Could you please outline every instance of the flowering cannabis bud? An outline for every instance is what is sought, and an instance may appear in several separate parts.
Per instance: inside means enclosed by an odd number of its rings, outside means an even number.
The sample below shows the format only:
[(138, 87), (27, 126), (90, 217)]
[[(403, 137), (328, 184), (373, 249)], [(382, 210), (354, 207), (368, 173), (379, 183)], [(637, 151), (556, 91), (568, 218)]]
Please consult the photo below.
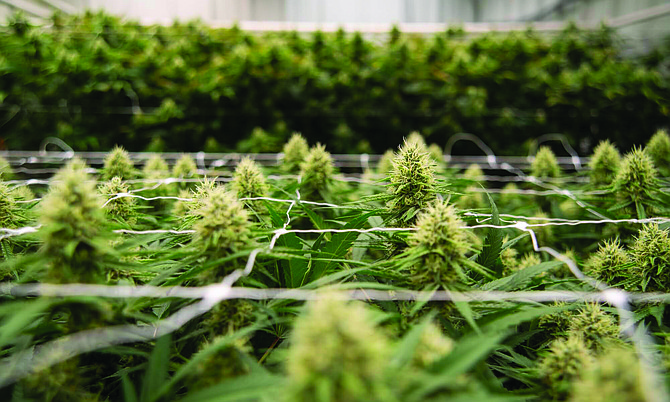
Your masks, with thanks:
[(631, 254), (636, 266), (640, 271), (638, 274), (630, 275), (632, 277), (638, 277), (641, 282), (641, 287), (643, 291), (657, 291), (666, 292), (670, 287), (670, 241), (669, 232), (660, 228), (657, 224), (654, 223), (645, 225), (639, 232), (631, 248)]
[(388, 390), (382, 378), (389, 354), (388, 341), (383, 332), (374, 327), (370, 315), (362, 304), (323, 299), (309, 302), (304, 313), (296, 319), (289, 351), (287, 366), (291, 393), (289, 400), (297, 402), (318, 401), (338, 401), (361, 402), (385, 400), (384, 395)]
[(282, 167), (286, 172), (297, 173), (300, 171), (300, 165), (307, 156), (309, 149), (308, 143), (302, 135), (298, 133), (294, 133), (287, 143), (283, 146), (283, 154), (284, 154)]
[(440, 329), (435, 323), (431, 321), (426, 326), (422, 332), (414, 353), (413, 363), (418, 367), (425, 368), (449, 353), (453, 350), (454, 344), (450, 338), (444, 335)]
[(444, 163), (444, 155), (443, 151), (438, 144), (431, 144), (428, 148), (428, 152), (430, 156), (434, 161), (440, 165)]
[(377, 173), (380, 174), (387, 175), (392, 171), (393, 167), (393, 160), (395, 156), (394, 152), (391, 150), (387, 150), (382, 156), (379, 161), (377, 165)]
[(390, 182), (389, 191), (392, 197), (387, 205), (396, 220), (403, 222), (413, 222), (417, 213), (436, 197), (435, 165), (427, 153), (420, 148), (416, 143), (407, 140), (400, 149), (393, 161), (393, 168), (389, 177)]
[(105, 158), (102, 173), (102, 180), (110, 180), (114, 177), (119, 177), (125, 180), (129, 179), (135, 176), (135, 171), (134, 166), (127, 151), (117, 145)]
[(172, 172), (173, 176), (177, 178), (193, 178), (197, 176), (197, 166), (195, 162), (192, 157), (188, 154), (183, 154), (176, 163), (173, 167)]
[(4, 182), (0, 181), (0, 227), (7, 228), (17, 228), (25, 219), (19, 204), (17, 202), (15, 195)]
[(143, 174), (145, 178), (150, 179), (159, 179), (167, 177), (169, 174), (169, 168), (167, 164), (159, 154), (154, 154), (148, 159), (143, 168)]
[(200, 218), (194, 225), (195, 239), (198, 243), (203, 243), (206, 250), (217, 252), (221, 251), (225, 253), (239, 250), (250, 242), (250, 234), (251, 225), (248, 214), (243, 205), (233, 194), (222, 187), (214, 187), (201, 202), (194, 211), (194, 215)]
[(524, 202), (518, 192), (518, 186), (513, 183), (507, 183), (503, 188), (500, 195), (500, 202), (501, 206), (504, 206), (506, 210), (514, 210), (524, 205)]
[(39, 221), (42, 226), (40, 232), (44, 243), (43, 252), (54, 260), (48, 271), (49, 279), (59, 282), (96, 282), (102, 274), (97, 266), (95, 240), (106, 223), (102, 207), (103, 201), (96, 192), (95, 183), (85, 172), (85, 164), (77, 159), (71, 161), (55, 175), (51, 188), (40, 204), (40, 216)]
[(136, 199), (131, 197), (126, 197), (114, 198), (117, 194), (128, 193), (129, 189), (127, 185), (123, 183), (120, 177), (115, 177), (110, 180), (101, 184), (98, 188), (99, 193), (104, 196), (106, 200), (109, 200), (104, 207), (108, 214), (113, 217), (132, 224), (135, 220), (133, 216), (135, 212), (136, 204)]
[(621, 160), (619, 152), (614, 145), (607, 140), (606, 140), (599, 143), (595, 149), (589, 164), (590, 170), (590, 176), (593, 183), (599, 185), (610, 185), (616, 176)]
[[(228, 379), (239, 377), (250, 373), (249, 361), (242, 358), (243, 354), (249, 349), (246, 339), (239, 339), (232, 345), (226, 346), (209, 355), (200, 361), (189, 374), (188, 390), (203, 390), (214, 386)], [(201, 352), (211, 345), (208, 343), (204, 343), (201, 348)], [(219, 338), (214, 338), (211, 344), (216, 344)]]
[(13, 172), (11, 166), (8, 161), (4, 158), (0, 156), (0, 180), (7, 180), (11, 178), (13, 174)]
[(428, 147), (423, 137), (419, 132), (415, 131), (411, 133), (410, 133), (406, 140), (406, 143), (412, 143), (416, 144), (418, 148), (420, 148), (422, 152), (428, 152)]
[(480, 183), (484, 181), (484, 173), (482, 169), (476, 164), (471, 164), (465, 171), (463, 175), (464, 179), (478, 183)]
[(570, 334), (569, 338), (560, 338), (553, 341), (547, 352), (541, 359), (537, 370), (538, 376), (548, 388), (549, 393), (554, 400), (565, 400), (572, 388), (574, 381), (578, 379), (585, 368), (592, 363), (593, 359), (592, 355), (579, 334)]
[(631, 281), (632, 277), (637, 276), (633, 271), (632, 262), (631, 258), (621, 245), (618, 239), (607, 240), (602, 243), (596, 253), (591, 254), (584, 267), (586, 273), (605, 283), (610, 286), (617, 286), (624, 285), (624, 287), (629, 287), (626, 283)]
[(36, 198), (34, 194), (28, 186), (17, 186), (17, 187), (12, 188), (11, 193), (15, 200), (24, 201), (32, 200)]
[(302, 187), (306, 188), (309, 192), (325, 188), (332, 178), (334, 174), (334, 165), (330, 153), (325, 150), (325, 146), (318, 144), (311, 148), (304, 161), (300, 165), (300, 171)]
[(582, 334), (586, 346), (593, 350), (600, 350), (603, 345), (618, 339), (619, 331), (619, 327), (615, 319), (601, 308), (599, 304), (595, 303), (587, 303), (584, 307), (579, 309), (576, 313), (570, 314), (568, 329), (571, 332)]
[(236, 193), (239, 198), (256, 197), (261, 197), (266, 195), (268, 190), (268, 186), (264, 177), (257, 163), (252, 159), (245, 157), (238, 165), (233, 175), (232, 188)]
[(561, 172), (556, 156), (549, 147), (543, 146), (539, 148), (539, 149), (531, 165), (531, 175), (538, 178), (552, 178), (560, 176)]
[(417, 230), (413, 233), (408, 240), (409, 245), (419, 249), (424, 252), (421, 263), (414, 265), (411, 269), (411, 280), (420, 285), (435, 284), (450, 284), (458, 281), (463, 275), (463, 264), (468, 259), (464, 256), (468, 250), (467, 236), (462, 228), (464, 224), (457, 215), (454, 207), (441, 200), (437, 200), (427, 206), (425, 210), (419, 214), (416, 223)]
[(639, 148), (635, 148), (624, 157), (614, 181), (616, 187), (620, 194), (634, 202), (638, 202), (643, 199), (647, 198), (649, 194), (655, 192), (657, 171), (650, 156)]
[(179, 190), (179, 197), (185, 200), (179, 200), (175, 203), (172, 211), (174, 215), (182, 219), (186, 219), (194, 215), (194, 212), (198, 210), (203, 205), (203, 201), (210, 195), (210, 193), (219, 187), (214, 180), (209, 180), (205, 178), (197, 184), (195, 190)]
[(606, 350), (596, 359), (594, 363), (586, 367), (580, 378), (574, 385), (570, 400), (572, 402), (643, 402), (647, 400), (642, 383), (642, 373), (640, 364), (635, 353), (631, 348), (620, 346), (612, 346)]
[(666, 175), (670, 170), (670, 137), (665, 130), (658, 130), (652, 137), (645, 148), (645, 152), (652, 158), (653, 162), (658, 169), (663, 171)]

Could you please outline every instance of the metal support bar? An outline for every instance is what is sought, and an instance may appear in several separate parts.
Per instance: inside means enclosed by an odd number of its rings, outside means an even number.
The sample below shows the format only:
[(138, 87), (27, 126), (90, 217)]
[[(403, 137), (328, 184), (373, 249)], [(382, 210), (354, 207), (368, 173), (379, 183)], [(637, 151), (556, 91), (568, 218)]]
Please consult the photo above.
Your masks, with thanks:
[(31, 1), (23, 0), (0, 0), (0, 4), (5, 4), (13, 8), (16, 8), (36, 17), (45, 19), (50, 17), (53, 12), (49, 9), (39, 5)]
[(62, 0), (42, 0), (40, 1), (54, 8), (55, 9), (67, 14), (77, 14), (80, 10), (76, 7)]
[(665, 4), (645, 9), (634, 12), (618, 17), (610, 19), (606, 22), (607, 25), (614, 28), (619, 28), (654, 19), (670, 14), (670, 4)]

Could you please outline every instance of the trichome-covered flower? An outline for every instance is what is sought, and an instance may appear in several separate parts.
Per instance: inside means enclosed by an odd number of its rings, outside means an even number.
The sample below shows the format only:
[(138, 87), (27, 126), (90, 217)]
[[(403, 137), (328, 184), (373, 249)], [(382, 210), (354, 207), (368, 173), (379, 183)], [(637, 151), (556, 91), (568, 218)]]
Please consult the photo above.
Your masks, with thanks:
[(134, 221), (133, 215), (135, 215), (136, 207), (136, 199), (132, 197), (117, 197), (118, 194), (128, 194), (129, 189), (128, 185), (123, 182), (120, 177), (117, 176), (108, 181), (105, 182), (98, 186), (98, 190), (101, 195), (105, 197), (106, 201), (104, 208), (110, 216), (132, 224)]
[(7, 228), (14, 228), (19, 226), (25, 219), (25, 217), (20, 206), (17, 202), (14, 192), (10, 189), (6, 183), (0, 181), (0, 227)]
[(329, 152), (325, 151), (325, 145), (317, 144), (311, 148), (304, 161), (300, 164), (301, 187), (308, 191), (316, 191), (324, 189), (333, 177), (335, 170), (333, 160)]
[(268, 186), (259, 166), (254, 160), (244, 157), (237, 166), (233, 175), (232, 188), (236, 193), (239, 198), (258, 197), (266, 196), (268, 190)]
[(214, 187), (199, 203), (193, 214), (200, 219), (194, 224), (195, 236), (195, 241), (204, 245), (205, 250), (216, 252), (233, 252), (241, 249), (251, 241), (251, 224), (248, 213), (242, 204), (233, 193), (222, 187)]
[(435, 163), (430, 158), (428, 154), (414, 141), (406, 141), (393, 160), (393, 168), (389, 177), (390, 182), (388, 190), (391, 195), (388, 206), (393, 217), (400, 222), (413, 222), (417, 213), (436, 197)]
[(1, 157), (0, 158), (0, 180), (7, 180), (12, 178), (13, 172), (10, 164), (5, 158)]
[(608, 185), (612, 183), (618, 171), (621, 160), (620, 154), (616, 147), (608, 140), (604, 140), (596, 147), (589, 163), (590, 170), (589, 174), (592, 182), (597, 185)]
[(423, 329), (418, 343), (414, 352), (414, 356), (413, 361), (414, 365), (421, 368), (425, 368), (449, 353), (453, 350), (454, 346), (453, 340), (445, 335), (442, 331), (434, 322), (430, 321)]
[(556, 156), (549, 147), (543, 146), (539, 148), (539, 149), (531, 165), (531, 175), (538, 178), (554, 178), (560, 176), (561, 172)]
[(614, 181), (616, 190), (626, 198), (635, 203), (648, 198), (656, 189), (656, 185), (657, 171), (650, 156), (639, 148), (635, 148), (624, 157)]
[(102, 172), (102, 180), (110, 180), (114, 177), (119, 177), (125, 180), (133, 178), (135, 175), (135, 169), (133, 164), (127, 151), (118, 145), (105, 157)]
[(467, 235), (462, 227), (464, 223), (458, 216), (454, 207), (441, 200), (437, 200), (430, 204), (418, 216), (416, 223), (417, 230), (409, 237), (408, 244), (414, 248), (411, 252), (418, 252), (421, 256), (421, 262), (412, 266), (410, 274), (412, 282), (422, 285), (435, 284), (447, 285), (459, 281), (463, 276), (464, 263), (468, 260), (465, 255), (469, 249)]
[(183, 154), (177, 161), (173, 167), (172, 172), (173, 176), (177, 178), (192, 178), (197, 177), (198, 171), (197, 166), (193, 158), (188, 154)]
[(145, 178), (150, 179), (159, 179), (166, 178), (169, 174), (169, 169), (167, 164), (163, 158), (158, 154), (154, 154), (148, 159), (143, 168), (143, 174)]
[(581, 374), (588, 365), (592, 363), (593, 357), (590, 351), (579, 334), (571, 334), (566, 338), (560, 338), (553, 341), (546, 353), (542, 356), (537, 369), (538, 378), (547, 386), (548, 394), (556, 400), (564, 400), (569, 394), (575, 381), (580, 378)]
[(644, 149), (646, 153), (648, 153), (652, 159), (656, 167), (665, 174), (670, 173), (670, 137), (666, 130), (658, 130), (651, 138)]
[(283, 154), (282, 169), (287, 172), (294, 173), (298, 173), (300, 170), (300, 165), (305, 159), (309, 151), (309, 147), (305, 138), (300, 133), (294, 133), (289, 140), (283, 147)]
[(377, 168), (376, 170), (378, 174), (388, 175), (392, 171), (393, 167), (393, 160), (396, 154), (390, 149), (383, 154), (377, 164)]
[(638, 275), (632, 266), (632, 261), (629, 255), (621, 245), (618, 239), (612, 240), (605, 240), (600, 246), (597, 252), (593, 253), (585, 263), (584, 269), (587, 274), (605, 283), (609, 286), (621, 286), (628, 287), (631, 281)]
[(576, 313), (570, 313), (570, 317), (568, 327), (569, 331), (582, 335), (586, 346), (593, 350), (600, 350), (602, 346), (618, 339), (619, 331), (619, 327), (615, 318), (602, 309), (598, 303), (587, 303), (584, 307), (580, 308)]
[(289, 400), (294, 402), (331, 401), (365, 402), (388, 400), (384, 397), (388, 390), (383, 377), (389, 354), (388, 340), (382, 332), (373, 325), (373, 320), (363, 304), (322, 298), (308, 303), (305, 312), (297, 318), (291, 338), (287, 366), (290, 388)]
[(666, 292), (670, 287), (670, 234), (667, 230), (661, 229), (656, 223), (651, 223), (643, 226), (635, 240), (631, 248), (630, 252), (636, 267), (639, 270), (637, 276), (641, 284), (642, 291), (657, 291)]

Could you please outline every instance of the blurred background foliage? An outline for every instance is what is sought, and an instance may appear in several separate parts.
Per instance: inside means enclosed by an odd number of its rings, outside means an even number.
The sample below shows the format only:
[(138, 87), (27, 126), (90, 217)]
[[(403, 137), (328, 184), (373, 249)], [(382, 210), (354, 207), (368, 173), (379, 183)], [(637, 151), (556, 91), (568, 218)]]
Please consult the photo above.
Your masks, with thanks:
[(646, 141), (659, 127), (667, 126), (670, 113), (670, 42), (647, 55), (626, 56), (617, 34), (606, 27), (590, 32), (569, 25), (560, 33), (548, 37), (532, 31), (488, 34), (470, 37), (455, 29), (428, 37), (403, 34), (395, 29), (382, 39), (344, 32), (299, 34), (291, 32), (256, 35), (235, 29), (212, 29), (197, 21), (169, 26), (144, 26), (103, 13), (88, 13), (77, 16), (54, 15), (50, 26), (32, 26), (22, 15), (14, 15), (0, 32), (0, 147), (15, 149), (36, 149), (46, 136), (58, 136), (77, 150), (108, 150), (116, 143), (134, 151), (204, 151), (278, 152), (293, 130), (300, 132), (312, 143), (322, 142), (334, 153), (382, 152), (416, 129), (431, 143), (444, 144), (453, 133), (474, 132), (500, 154), (517, 154), (529, 140), (546, 133), (564, 133), (586, 153), (600, 140), (610, 138), (621, 150)]

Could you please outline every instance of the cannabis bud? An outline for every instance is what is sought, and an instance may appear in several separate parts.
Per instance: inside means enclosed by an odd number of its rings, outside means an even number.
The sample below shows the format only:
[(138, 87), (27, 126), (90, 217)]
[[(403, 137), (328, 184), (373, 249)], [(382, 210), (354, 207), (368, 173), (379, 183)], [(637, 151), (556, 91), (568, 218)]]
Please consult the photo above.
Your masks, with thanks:
[(572, 333), (582, 334), (585, 345), (592, 350), (599, 351), (602, 346), (618, 339), (619, 329), (616, 319), (602, 309), (598, 303), (588, 303), (582, 308), (575, 313), (570, 314), (568, 329)]
[(117, 176), (108, 181), (101, 184), (98, 188), (99, 193), (105, 197), (107, 201), (104, 208), (111, 217), (116, 218), (129, 223), (130, 224), (134, 223), (133, 215), (135, 214), (136, 204), (136, 199), (131, 197), (125, 197), (115, 198), (116, 194), (128, 193), (129, 189), (127, 185)]
[(248, 214), (243, 205), (233, 194), (222, 187), (214, 187), (192, 213), (200, 219), (194, 224), (195, 236), (195, 241), (203, 244), (206, 250), (217, 252), (221, 251), (226, 252), (237, 251), (249, 243), (251, 239), (251, 225)]
[(397, 221), (412, 223), (417, 213), (436, 197), (435, 165), (427, 153), (414, 141), (407, 140), (400, 149), (393, 161), (393, 168), (389, 177), (390, 183), (388, 189), (392, 199), (387, 203), (391, 213)]
[(630, 287), (629, 281), (638, 275), (636, 274), (631, 266), (631, 258), (621, 245), (618, 239), (604, 241), (600, 246), (597, 252), (591, 255), (585, 264), (584, 268), (586, 273), (605, 283), (610, 286), (619, 286)]
[(560, 338), (552, 342), (547, 352), (543, 355), (537, 368), (537, 373), (542, 382), (548, 387), (549, 394), (556, 400), (565, 400), (572, 388), (573, 383), (579, 378), (585, 367), (592, 363), (593, 359), (590, 351), (579, 334), (570, 334), (569, 338)]
[(56, 174), (51, 188), (40, 204), (40, 233), (44, 242), (43, 252), (54, 260), (49, 269), (48, 278), (60, 282), (96, 282), (102, 275), (97, 265), (95, 240), (105, 225), (104, 213), (101, 207), (103, 201), (96, 191), (95, 183), (85, 171), (86, 165), (77, 158), (71, 161)]
[(642, 402), (647, 400), (642, 383), (642, 374), (640, 364), (635, 353), (631, 348), (619, 346), (612, 346), (606, 350), (597, 358), (593, 364), (587, 366), (580, 378), (574, 385), (570, 401), (575, 402)]
[(556, 156), (549, 147), (543, 146), (539, 148), (539, 149), (531, 165), (531, 175), (538, 178), (554, 178), (560, 176), (561, 172)]
[(127, 151), (121, 147), (117, 146), (105, 157), (102, 172), (102, 180), (110, 180), (114, 177), (119, 177), (124, 180), (130, 179), (135, 176), (135, 169), (133, 164)]
[(177, 161), (173, 167), (172, 172), (173, 176), (177, 178), (192, 178), (197, 177), (198, 173), (196, 164), (192, 157), (188, 154), (183, 154)]
[(150, 179), (161, 179), (167, 177), (169, 173), (169, 169), (167, 164), (159, 154), (154, 154), (148, 159), (143, 168), (143, 174), (145, 178)]
[(292, 173), (298, 173), (300, 170), (300, 165), (307, 155), (309, 151), (308, 143), (302, 135), (298, 133), (294, 133), (289, 140), (283, 147), (283, 154), (284, 154), (282, 167), (284, 171)]
[(422, 252), (421, 263), (414, 265), (411, 269), (411, 280), (418, 284), (424, 285), (436, 283), (446, 285), (459, 281), (463, 276), (463, 264), (468, 259), (464, 256), (468, 250), (467, 236), (462, 228), (464, 224), (457, 215), (454, 207), (441, 200), (437, 200), (427, 206), (425, 210), (419, 214), (416, 223), (417, 230), (411, 235), (408, 241), (409, 245)]
[(4, 182), (0, 181), (0, 227), (7, 228), (17, 228), (25, 219), (19, 204), (18, 204), (14, 193)]
[(232, 188), (236, 193), (239, 198), (261, 197), (266, 195), (268, 190), (268, 186), (258, 164), (252, 159), (245, 157), (237, 166), (233, 175)]
[(625, 197), (629, 199), (633, 202), (638, 202), (646, 198), (655, 191), (657, 172), (652, 160), (650, 156), (639, 148), (635, 148), (624, 157), (614, 181), (616, 189)]
[(383, 395), (387, 391), (382, 377), (389, 353), (388, 341), (383, 333), (373, 326), (368, 312), (362, 304), (323, 299), (308, 302), (305, 312), (296, 320), (289, 351), (287, 369), (290, 385), (291, 401), (343, 401), (356, 402), (384, 400)]
[(0, 180), (7, 180), (12, 178), (13, 172), (10, 164), (5, 158), (1, 157), (0, 158)]
[(329, 152), (325, 151), (325, 146), (318, 144), (311, 148), (304, 161), (300, 164), (301, 186), (309, 191), (316, 191), (325, 188), (332, 178), (335, 170), (332, 158)]
[(651, 157), (655, 166), (665, 174), (667, 174), (670, 170), (670, 137), (666, 130), (658, 130), (652, 137), (645, 148), (645, 152)]
[(666, 292), (670, 287), (670, 241), (669, 232), (660, 228), (658, 224), (652, 223), (643, 226), (635, 240), (631, 248), (631, 254), (636, 266), (641, 272), (629, 276), (636, 277), (642, 282), (641, 287), (643, 291), (657, 291)]
[(393, 160), (395, 156), (394, 152), (391, 150), (387, 150), (380, 159), (377, 164), (377, 173), (379, 174), (388, 175), (392, 171), (393, 167)]
[(454, 342), (449, 337), (445, 336), (438, 326), (434, 322), (430, 321), (423, 330), (420, 338), (415, 350), (413, 361), (414, 365), (421, 368), (425, 368), (449, 353), (453, 350)]
[(621, 160), (619, 152), (614, 145), (607, 140), (606, 140), (599, 143), (595, 149), (590, 161), (589, 166), (591, 170), (589, 172), (592, 182), (597, 185), (608, 185), (612, 183), (616, 176)]

